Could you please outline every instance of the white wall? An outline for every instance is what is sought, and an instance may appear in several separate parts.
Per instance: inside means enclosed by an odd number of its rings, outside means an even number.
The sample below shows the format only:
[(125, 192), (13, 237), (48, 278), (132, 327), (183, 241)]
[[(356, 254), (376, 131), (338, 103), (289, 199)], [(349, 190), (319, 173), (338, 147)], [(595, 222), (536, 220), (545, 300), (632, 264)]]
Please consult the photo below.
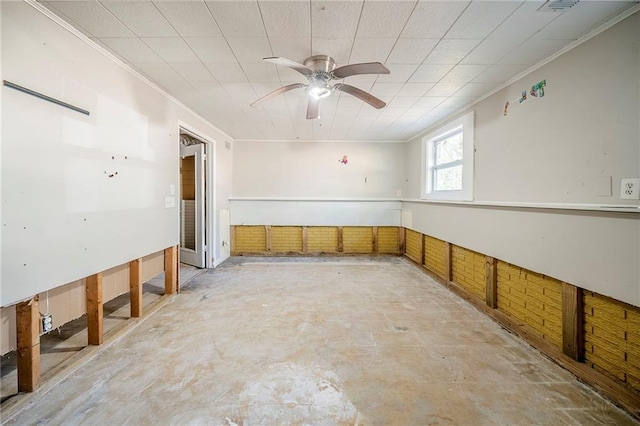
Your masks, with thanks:
[[(614, 204), (639, 204), (635, 201), (620, 200), (620, 178), (640, 177), (640, 129), (639, 125), (640, 93), (640, 12), (636, 14), (542, 67), (472, 108), (476, 111), (475, 144), (475, 199), (483, 201), (513, 201)], [(420, 198), (420, 137), (410, 142), (407, 158), (408, 197)], [(545, 79), (547, 83), (545, 98), (528, 100), (522, 104), (510, 104), (508, 116), (503, 116), (504, 103), (518, 98), (522, 91)], [(597, 196), (597, 184), (602, 177), (612, 177), (613, 191), (610, 197)]]
[[(172, 184), (178, 188), (178, 127), (180, 122), (198, 129), (216, 141), (216, 214), (227, 209), (231, 185), (231, 151), (225, 148), (225, 135), (96, 50), (79, 36), (72, 34), (29, 5), (21, 2), (2, 2), (2, 78), (81, 107), (92, 112), (89, 117), (4, 87), (2, 91), (2, 305), (8, 305), (41, 292), (177, 244), (179, 240), (179, 217), (177, 208), (164, 209), (164, 201)], [(225, 253), (218, 240), (214, 254), (219, 262)], [(115, 171), (120, 173), (112, 178), (107, 176)]]
[[(627, 205), (639, 206), (639, 201), (620, 200), (620, 179), (640, 176), (640, 14), (636, 14), (558, 58), (473, 107), (476, 112), (475, 143), (475, 201), (499, 201), (519, 203), (575, 203)], [(538, 209), (473, 207), (412, 202), (403, 204), (403, 208), (412, 211), (412, 228), (426, 233), (635, 305), (640, 307), (640, 213), (595, 213)], [(420, 137), (406, 145), (406, 163), (407, 195), (411, 198), (420, 198)], [(510, 106), (508, 116), (502, 116), (505, 102), (519, 97), (520, 93), (544, 78), (547, 82), (545, 97)], [(610, 177), (613, 182), (611, 196), (598, 196), (599, 188)]]
[[(399, 171), (404, 167), (404, 144), (398, 143), (310, 142), (295, 142), (237, 141), (234, 146), (233, 192), (230, 215), (232, 225), (255, 225), (344, 226), (351, 225), (374, 226), (399, 226), (401, 211), (398, 192), (404, 185)], [(347, 165), (339, 162), (347, 155)]]
[[(359, 198), (399, 198), (396, 191), (403, 187), (401, 176), (398, 172), (404, 167), (404, 144), (394, 143), (304, 142), (288, 142), (236, 141), (234, 148), (233, 197), (256, 197)], [(339, 162), (346, 154), (349, 162), (345, 165)]]
[(270, 199), (266, 200), (254, 199), (231, 199), (231, 225), (264, 225), (287, 226), (400, 226), (401, 221), (402, 202), (382, 199), (356, 200), (302, 199)]

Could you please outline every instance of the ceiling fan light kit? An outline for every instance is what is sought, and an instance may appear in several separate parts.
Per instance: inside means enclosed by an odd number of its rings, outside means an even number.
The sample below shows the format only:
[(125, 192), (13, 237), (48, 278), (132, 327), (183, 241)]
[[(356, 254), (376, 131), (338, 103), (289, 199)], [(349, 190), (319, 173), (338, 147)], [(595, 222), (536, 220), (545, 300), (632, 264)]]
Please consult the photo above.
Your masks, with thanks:
[(340, 80), (354, 75), (371, 74), (390, 74), (389, 70), (385, 66), (378, 62), (351, 64), (336, 68), (334, 59), (326, 55), (316, 55), (308, 58), (301, 64), (285, 58), (277, 57), (271, 57), (263, 58), (264, 61), (291, 68), (307, 78), (309, 84), (297, 83), (284, 86), (269, 93), (249, 105), (252, 107), (273, 97), (298, 88), (304, 87), (308, 96), (307, 119), (313, 119), (318, 118), (319, 104), (320, 99), (327, 97), (334, 91), (338, 90), (358, 98), (377, 109), (383, 108), (386, 103), (367, 92), (353, 86), (344, 83), (330, 84), (330, 80)]

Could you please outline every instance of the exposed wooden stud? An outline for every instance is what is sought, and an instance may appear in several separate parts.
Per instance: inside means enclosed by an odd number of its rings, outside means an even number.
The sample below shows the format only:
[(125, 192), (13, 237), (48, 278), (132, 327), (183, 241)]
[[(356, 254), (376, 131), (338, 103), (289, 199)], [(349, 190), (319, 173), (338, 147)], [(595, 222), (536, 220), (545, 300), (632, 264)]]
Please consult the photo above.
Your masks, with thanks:
[(405, 254), (406, 246), (405, 242), (406, 240), (406, 229), (403, 227), (398, 227), (398, 254), (402, 255)]
[(231, 226), (230, 233), (231, 231), (230, 240), (231, 238), (230, 245), (230, 249), (231, 255), (235, 255), (237, 253), (236, 244), (236, 226)]
[(101, 345), (103, 342), (103, 314), (102, 273), (98, 273), (90, 276), (85, 279), (86, 297), (86, 310), (87, 322), (88, 344), (91, 345)]
[(142, 288), (143, 288), (142, 275), (142, 259), (135, 259), (129, 263), (130, 281), (130, 313), (131, 317), (142, 317), (143, 313)]
[(338, 234), (337, 239), (338, 237), (338, 243), (337, 252), (342, 252), (344, 251), (343, 232), (343, 227), (339, 226), (338, 229)]
[[(176, 279), (175, 277), (176, 293), (180, 294), (179, 293), (181, 292), (180, 281), (180, 250), (179, 246), (176, 246), (175, 268), (175, 273)], [(207, 254), (208, 256), (208, 252), (206, 252)]]
[(425, 261), (425, 235), (421, 233), (420, 234), (420, 260), (419, 264), (422, 265), (424, 265)]
[(271, 228), (271, 226), (270, 225), (266, 225), (265, 228), (266, 249), (267, 252), (271, 252), (272, 250)]
[(443, 280), (444, 279), (446, 283), (452, 282), (452, 244), (448, 242), (445, 242), (445, 267)]
[(302, 252), (305, 253), (308, 251), (308, 228), (307, 226), (303, 226), (302, 229)]
[(377, 252), (378, 254), (378, 228), (377, 226), (373, 226), (372, 229), (372, 253), (376, 254)]
[(37, 296), (28, 301), (19, 303), (16, 306), (17, 362), (18, 392), (33, 392), (40, 386), (40, 340), (39, 336), (40, 328), (40, 317), (38, 305), (38, 298)]
[(584, 361), (584, 335), (583, 331), (584, 327), (583, 293), (582, 289), (573, 285), (563, 282), (562, 285), (562, 325), (563, 347), (563, 353), (568, 356), (577, 361)]
[(173, 246), (165, 249), (164, 253), (165, 285), (165, 294), (176, 294), (178, 291), (178, 267), (177, 260), (178, 256), (177, 251), (177, 246)]
[(485, 256), (485, 272), (486, 294), (486, 304), (490, 307), (494, 309), (498, 307), (497, 300), (497, 259), (489, 256)]

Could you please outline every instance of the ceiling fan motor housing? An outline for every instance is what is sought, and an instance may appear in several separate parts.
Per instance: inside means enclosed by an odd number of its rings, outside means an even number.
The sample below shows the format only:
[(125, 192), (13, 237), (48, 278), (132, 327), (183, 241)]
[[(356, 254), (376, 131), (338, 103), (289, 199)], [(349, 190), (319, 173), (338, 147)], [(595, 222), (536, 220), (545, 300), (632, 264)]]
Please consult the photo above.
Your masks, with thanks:
[(317, 55), (309, 57), (305, 60), (303, 64), (308, 67), (312, 69), (317, 73), (323, 73), (330, 74), (336, 67), (335, 61), (332, 57), (325, 55)]

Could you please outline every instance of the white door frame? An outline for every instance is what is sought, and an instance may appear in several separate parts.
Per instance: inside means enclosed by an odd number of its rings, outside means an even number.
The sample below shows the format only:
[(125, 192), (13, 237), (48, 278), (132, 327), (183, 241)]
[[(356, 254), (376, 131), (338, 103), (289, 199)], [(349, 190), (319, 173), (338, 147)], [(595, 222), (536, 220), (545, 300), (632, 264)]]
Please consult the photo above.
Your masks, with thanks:
[[(216, 156), (216, 149), (217, 141), (189, 124), (178, 119), (178, 135), (177, 142), (179, 151), (180, 145), (179, 132), (187, 133), (200, 140), (206, 144), (205, 174), (206, 184), (206, 203), (205, 208), (207, 220), (206, 218), (206, 240), (205, 244), (207, 248), (205, 260), (205, 268), (213, 268), (218, 238), (217, 227), (216, 192), (216, 176), (215, 172)], [(180, 195), (178, 199), (181, 199), (181, 193)]]

